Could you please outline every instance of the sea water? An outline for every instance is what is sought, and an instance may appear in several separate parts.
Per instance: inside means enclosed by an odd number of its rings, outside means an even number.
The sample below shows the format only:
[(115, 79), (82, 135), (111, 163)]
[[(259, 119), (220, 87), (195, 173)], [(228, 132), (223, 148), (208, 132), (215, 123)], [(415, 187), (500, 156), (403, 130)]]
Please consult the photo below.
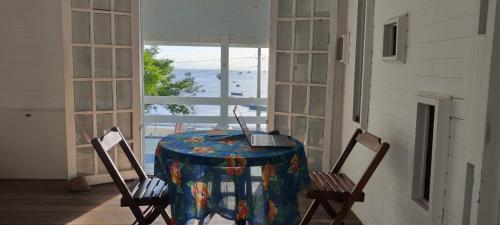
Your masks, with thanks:
[[(214, 97), (216, 98), (221, 96), (221, 80), (217, 77), (221, 75), (219, 70), (209, 69), (175, 69), (173, 73), (175, 77), (174, 81), (178, 81), (188, 77), (193, 78), (200, 87), (198, 92), (194, 94), (182, 94), (179, 96), (191, 97)], [(229, 79), (228, 96), (235, 98), (257, 98), (257, 70), (229, 70)], [(189, 116), (220, 116), (220, 105), (193, 105), (194, 110)], [(173, 115), (164, 105), (153, 105), (145, 111), (145, 115)], [(267, 71), (261, 71), (261, 98), (267, 98), (268, 80), (268, 76)], [(217, 127), (217, 124), (185, 124), (189, 130), (211, 129)], [(256, 109), (245, 106), (240, 106), (243, 116), (256, 116)], [(155, 124), (155, 129), (159, 126), (164, 126), (172, 128), (173, 124)], [(261, 116), (266, 116), (268, 107), (261, 109)], [(233, 106), (229, 106), (228, 115), (232, 115), (232, 110)], [(163, 135), (164, 132), (157, 133), (157, 128), (154, 136)], [(167, 133), (172, 131), (166, 131)]]

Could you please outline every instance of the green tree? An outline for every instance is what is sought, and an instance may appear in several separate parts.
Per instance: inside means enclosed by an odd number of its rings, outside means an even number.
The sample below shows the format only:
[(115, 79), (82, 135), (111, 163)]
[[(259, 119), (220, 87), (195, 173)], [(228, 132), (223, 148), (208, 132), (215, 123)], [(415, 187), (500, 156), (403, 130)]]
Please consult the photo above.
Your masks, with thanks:
[[(174, 69), (173, 64), (174, 61), (169, 59), (159, 59), (156, 57), (159, 53), (159, 49), (157, 45), (144, 49), (144, 91), (146, 96), (195, 96), (201, 87), (195, 80), (194, 78), (188, 77), (178, 80), (175, 79), (175, 75), (172, 73)], [(173, 115), (181, 114), (184, 115), (190, 114), (194, 112), (194, 107), (186, 105), (171, 104), (166, 107)], [(146, 111), (151, 110), (151, 105), (146, 105)]]

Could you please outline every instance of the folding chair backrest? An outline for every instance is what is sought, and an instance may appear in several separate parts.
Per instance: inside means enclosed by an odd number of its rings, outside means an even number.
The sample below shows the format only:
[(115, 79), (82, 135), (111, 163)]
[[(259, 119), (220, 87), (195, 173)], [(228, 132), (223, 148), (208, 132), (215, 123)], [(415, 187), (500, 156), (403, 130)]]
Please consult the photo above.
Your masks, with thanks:
[(121, 132), (118, 127), (113, 127), (110, 132), (105, 135), (101, 138), (93, 138), (91, 141), (92, 144), (99, 157), (106, 168), (111, 177), (126, 201), (132, 201), (132, 197), (131, 193), (113, 161), (109, 156), (108, 151), (112, 149), (119, 144), (121, 148), (124, 152), (138, 176), (141, 181), (147, 179), (147, 176), (135, 157), (130, 147), (123, 136)]
[(389, 143), (381, 142), (381, 139), (373, 135), (368, 132), (364, 132), (360, 129), (357, 129), (341, 156), (334, 167), (331, 172), (334, 173), (339, 173), (341, 169), (345, 162), (357, 143), (359, 143), (363, 145), (376, 153), (372, 160), (358, 182), (355, 186), (352, 191), (353, 195), (361, 192), (369, 180), (380, 163), (390, 147)]

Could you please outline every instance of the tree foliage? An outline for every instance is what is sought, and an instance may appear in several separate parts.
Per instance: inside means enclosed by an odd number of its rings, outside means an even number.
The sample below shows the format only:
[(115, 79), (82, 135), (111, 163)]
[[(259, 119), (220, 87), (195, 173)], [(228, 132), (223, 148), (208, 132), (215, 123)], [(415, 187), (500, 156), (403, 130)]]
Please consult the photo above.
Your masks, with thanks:
[[(158, 59), (159, 49), (157, 45), (144, 49), (144, 91), (146, 96), (195, 96), (201, 87), (195, 80), (194, 78), (186, 77), (182, 79), (177, 79), (173, 73), (174, 68), (173, 63), (174, 61), (170, 59)], [(179, 114), (186, 115), (194, 112), (194, 108), (192, 106), (184, 105), (172, 104), (165, 107), (174, 115)], [(146, 106), (146, 110), (150, 110), (151, 105)]]

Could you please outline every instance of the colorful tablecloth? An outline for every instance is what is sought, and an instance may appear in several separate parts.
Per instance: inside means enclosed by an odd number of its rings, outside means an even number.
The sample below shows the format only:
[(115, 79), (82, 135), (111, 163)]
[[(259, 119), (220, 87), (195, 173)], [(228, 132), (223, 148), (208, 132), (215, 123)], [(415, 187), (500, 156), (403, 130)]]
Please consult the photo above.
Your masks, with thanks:
[(300, 223), (300, 218), (297, 195), (299, 191), (307, 187), (310, 181), (304, 149), (302, 143), (292, 138), (288, 139), (295, 144), (290, 148), (278, 149), (250, 148), (241, 131), (229, 131), (214, 130), (210, 131), (200, 131), (169, 135), (162, 139), (158, 145), (155, 156), (155, 175), (169, 184), (169, 192), (172, 208), (172, 215), (177, 224), (185, 224), (192, 219), (203, 219), (216, 213), (227, 219), (246, 222), (253, 225), (291, 225)]

